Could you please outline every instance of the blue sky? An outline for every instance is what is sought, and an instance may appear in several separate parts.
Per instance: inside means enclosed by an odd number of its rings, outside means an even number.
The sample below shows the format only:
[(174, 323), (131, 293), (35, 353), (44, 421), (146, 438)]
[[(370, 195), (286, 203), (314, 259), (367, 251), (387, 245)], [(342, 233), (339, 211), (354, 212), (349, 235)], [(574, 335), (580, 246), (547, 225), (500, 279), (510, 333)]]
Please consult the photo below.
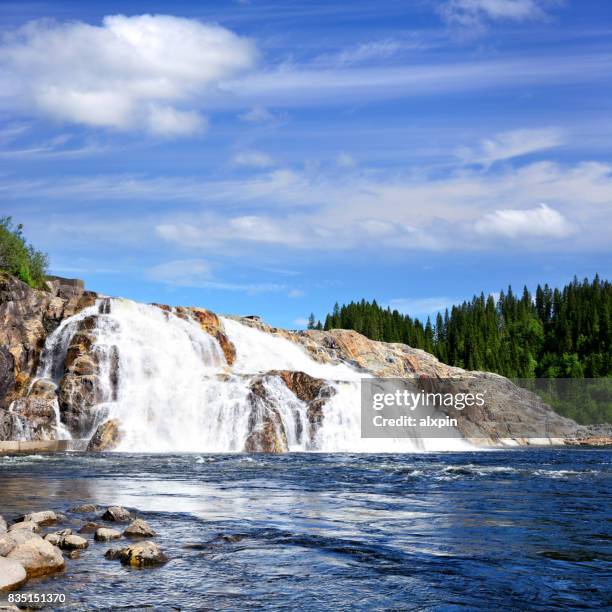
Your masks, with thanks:
[(421, 317), (481, 291), (496, 292), (508, 285), (564, 284), (575, 275), (612, 275), (612, 3), (606, 0), (449, 0), (309, 2), (236, 2), (0, 2), (0, 213), (23, 223), (29, 239), (50, 254), (53, 273), (84, 278), (91, 289), (144, 301), (203, 306), (221, 312), (258, 313), (275, 325), (299, 328), (311, 311), (322, 317), (335, 303), (366, 297)]

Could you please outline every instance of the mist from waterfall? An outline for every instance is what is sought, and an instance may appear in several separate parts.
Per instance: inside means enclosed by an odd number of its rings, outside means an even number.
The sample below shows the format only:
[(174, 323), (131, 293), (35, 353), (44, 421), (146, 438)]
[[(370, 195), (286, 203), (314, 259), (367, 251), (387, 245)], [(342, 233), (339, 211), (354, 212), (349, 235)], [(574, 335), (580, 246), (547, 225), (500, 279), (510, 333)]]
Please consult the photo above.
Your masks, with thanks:
[[(249, 397), (251, 383), (261, 376), (267, 399), (280, 416), (290, 451), (399, 452), (439, 449), (437, 441), (446, 449), (467, 447), (463, 440), (362, 439), (360, 433), (360, 379), (368, 375), (345, 363), (332, 364), (316, 362), (304, 348), (284, 338), (250, 327), (230, 318), (220, 318), (225, 332), (236, 348), (236, 361), (230, 368), (217, 339), (202, 330), (198, 322), (152, 306), (121, 299), (105, 299), (66, 320), (47, 339), (38, 375), (59, 382), (63, 374), (63, 365), (72, 338), (83, 320), (95, 314), (96, 325), (91, 331), (98, 368), (101, 401), (94, 407), (94, 424), (88, 436), (92, 435), (99, 424), (110, 418), (118, 419), (122, 436), (118, 451), (145, 452), (241, 452), (248, 437), (253, 404)], [(277, 376), (264, 374), (272, 370), (301, 371), (328, 382), (336, 393), (324, 404), (322, 426), (311, 436), (306, 404), (298, 399)]]

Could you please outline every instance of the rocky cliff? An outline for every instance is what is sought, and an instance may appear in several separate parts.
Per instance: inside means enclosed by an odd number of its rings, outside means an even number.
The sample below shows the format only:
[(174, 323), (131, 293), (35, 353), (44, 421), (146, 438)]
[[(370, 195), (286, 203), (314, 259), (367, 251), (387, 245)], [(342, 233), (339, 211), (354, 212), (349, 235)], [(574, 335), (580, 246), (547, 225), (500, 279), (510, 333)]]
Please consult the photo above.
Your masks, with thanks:
[[(453, 412), (460, 435), (482, 443), (531, 443), (543, 436), (549, 441), (588, 439), (589, 431), (555, 413), (536, 396), (496, 374), (465, 371), (445, 365), (428, 353), (404, 345), (376, 342), (350, 330), (292, 332), (269, 326), (255, 318), (225, 318), (202, 308), (174, 308), (158, 304), (148, 306), (106, 298), (84, 290), (82, 281), (51, 278), (46, 291), (35, 290), (8, 275), (0, 275), (0, 440), (51, 440), (61, 438), (77, 439), (81, 448), (98, 451), (116, 448), (134, 450), (243, 450), (249, 452), (285, 452), (289, 450), (351, 450), (359, 439), (359, 377), (398, 378), (435, 392), (485, 391), (486, 405)], [(345, 435), (343, 444), (335, 442), (340, 427), (352, 427), (352, 438)], [(181, 445), (182, 438), (190, 439), (190, 445)]]

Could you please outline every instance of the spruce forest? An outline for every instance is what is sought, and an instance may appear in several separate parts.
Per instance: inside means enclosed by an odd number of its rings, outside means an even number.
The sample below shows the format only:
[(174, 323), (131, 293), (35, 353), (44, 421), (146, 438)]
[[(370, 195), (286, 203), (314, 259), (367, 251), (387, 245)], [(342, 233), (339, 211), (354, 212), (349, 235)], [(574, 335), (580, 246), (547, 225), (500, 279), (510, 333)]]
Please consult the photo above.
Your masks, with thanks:
[[(423, 323), (418, 319), (364, 300), (341, 306), (336, 304), (332, 313), (326, 316), (324, 324), (316, 324), (312, 315), (308, 327), (340, 328), (355, 330), (374, 340), (404, 343), (434, 354), (444, 363), (470, 370), (481, 370), (495, 372), (510, 378), (596, 378), (612, 376), (612, 284), (595, 276), (593, 280), (584, 279), (581, 283), (577, 278), (561, 289), (538, 285), (534, 296), (525, 287), (519, 296), (509, 287), (496, 298), (482, 294), (439, 314), (433, 323), (429, 318)], [(610, 406), (591, 409), (593, 414), (586, 416), (584, 407), (562, 412), (583, 422), (602, 422), (612, 417)]]

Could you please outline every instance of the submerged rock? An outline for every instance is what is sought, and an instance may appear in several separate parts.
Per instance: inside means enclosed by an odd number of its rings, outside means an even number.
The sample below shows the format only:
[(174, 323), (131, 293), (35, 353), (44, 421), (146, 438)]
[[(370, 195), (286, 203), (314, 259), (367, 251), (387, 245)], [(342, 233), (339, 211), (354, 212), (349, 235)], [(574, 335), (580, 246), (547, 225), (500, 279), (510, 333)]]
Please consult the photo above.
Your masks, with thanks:
[(86, 522), (78, 531), (78, 533), (95, 533), (101, 526), (98, 524), (94, 522)]
[(124, 536), (131, 537), (150, 537), (158, 535), (144, 520), (140, 519), (136, 519), (127, 527), (123, 533)]
[(91, 452), (99, 452), (111, 450), (117, 447), (121, 439), (121, 435), (119, 427), (119, 421), (116, 419), (111, 419), (98, 426), (87, 447), (87, 450)]
[(16, 589), (26, 582), (27, 578), (27, 574), (25, 568), (17, 561), (12, 559), (0, 558), (0, 592), (8, 592)]
[(81, 513), (91, 513), (96, 512), (98, 511), (98, 507), (96, 505), (92, 504), (84, 504), (72, 508), (70, 512)]
[(18, 562), (25, 568), (28, 578), (36, 577), (54, 573), (62, 570), (65, 565), (64, 559), (61, 551), (50, 543), (37, 536), (23, 543), (18, 545), (8, 554), (7, 558), (12, 559)]
[(118, 557), (124, 565), (129, 565), (133, 567), (146, 567), (160, 565), (166, 563), (168, 559), (158, 546), (154, 542), (146, 541), (141, 543), (135, 544), (122, 549), (118, 552)]
[(109, 541), (121, 538), (120, 532), (114, 529), (106, 528), (98, 528), (95, 533), (94, 538), (97, 541)]
[(130, 512), (124, 508), (120, 506), (109, 506), (105, 512), (102, 516), (103, 520), (115, 522), (127, 522), (130, 520), (131, 516)]

